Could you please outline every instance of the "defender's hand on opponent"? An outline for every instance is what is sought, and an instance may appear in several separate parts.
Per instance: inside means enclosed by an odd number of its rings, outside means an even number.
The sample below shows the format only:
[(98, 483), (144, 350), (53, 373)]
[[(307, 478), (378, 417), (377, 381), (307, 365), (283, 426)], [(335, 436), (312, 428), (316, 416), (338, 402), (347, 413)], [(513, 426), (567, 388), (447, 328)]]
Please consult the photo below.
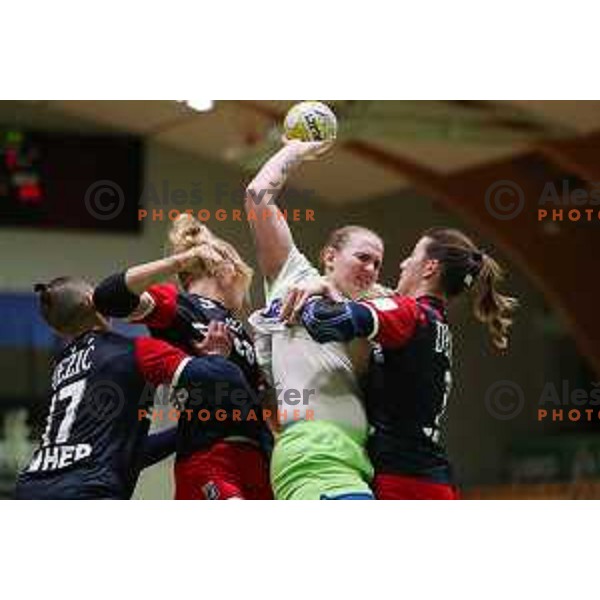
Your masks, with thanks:
[(291, 287), (288, 291), (283, 303), (280, 317), (282, 321), (288, 324), (292, 324), (298, 322), (300, 318), (302, 310), (309, 299), (314, 296), (319, 296), (324, 297), (336, 302), (343, 302), (343, 297), (325, 277), (316, 277), (301, 284)]
[(216, 321), (211, 321), (204, 339), (202, 342), (194, 342), (193, 347), (196, 354), (200, 356), (217, 355), (228, 358), (232, 349), (232, 339), (227, 327), (224, 323)]

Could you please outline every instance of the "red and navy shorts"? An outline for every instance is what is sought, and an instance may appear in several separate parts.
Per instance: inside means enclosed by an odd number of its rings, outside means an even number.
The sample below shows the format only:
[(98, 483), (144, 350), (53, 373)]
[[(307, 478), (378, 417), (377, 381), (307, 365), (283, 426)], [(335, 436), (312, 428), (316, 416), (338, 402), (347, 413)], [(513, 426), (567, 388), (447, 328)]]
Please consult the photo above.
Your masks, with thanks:
[(245, 499), (268, 500), (273, 499), (269, 476), (269, 463), (267, 455), (259, 448), (247, 442), (222, 440), (213, 444), (209, 449), (198, 451), (175, 463), (175, 500), (214, 500)]
[(427, 479), (409, 476), (390, 474), (376, 474), (374, 480), (373, 485), (376, 499), (381, 500), (458, 500), (460, 496), (458, 490), (452, 485), (433, 482)]

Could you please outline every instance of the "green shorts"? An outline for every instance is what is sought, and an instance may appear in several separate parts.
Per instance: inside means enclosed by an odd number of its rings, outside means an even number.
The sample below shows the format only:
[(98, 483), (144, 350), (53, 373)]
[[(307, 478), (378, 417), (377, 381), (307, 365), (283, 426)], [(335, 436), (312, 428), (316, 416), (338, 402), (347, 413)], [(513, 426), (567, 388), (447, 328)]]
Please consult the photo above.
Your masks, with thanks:
[(276, 499), (289, 500), (307, 500), (332, 499), (338, 497), (352, 497), (368, 499), (372, 494), (369, 484), (373, 476), (373, 470), (359, 436), (353, 435), (338, 425), (328, 421), (301, 421), (289, 425), (277, 438), (273, 452), (271, 466), (271, 482)]

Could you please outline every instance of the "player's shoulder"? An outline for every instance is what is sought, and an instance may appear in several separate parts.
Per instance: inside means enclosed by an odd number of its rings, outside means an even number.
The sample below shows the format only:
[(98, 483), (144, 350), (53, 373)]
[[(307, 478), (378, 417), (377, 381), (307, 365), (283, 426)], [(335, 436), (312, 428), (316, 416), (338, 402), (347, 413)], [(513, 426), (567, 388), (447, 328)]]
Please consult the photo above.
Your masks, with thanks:
[(413, 297), (407, 296), (397, 293), (393, 293), (393, 294), (366, 299), (361, 302), (363, 303), (379, 312), (390, 312), (402, 310), (416, 314), (420, 313), (420, 308), (417, 300)]
[(179, 302), (183, 305), (188, 307), (197, 315), (203, 315), (208, 320), (218, 320), (223, 321), (231, 315), (231, 311), (221, 303), (208, 297), (196, 294), (186, 293), (180, 293), (179, 298)]
[(167, 297), (176, 298), (181, 293), (177, 285), (173, 283), (157, 283), (159, 284), (154, 284), (147, 288), (146, 292), (152, 296)]
[(125, 349), (133, 349), (135, 345), (135, 338), (130, 337), (121, 333), (111, 330), (104, 331), (97, 331), (92, 333), (88, 339), (89, 343), (93, 343), (101, 347)]
[(86, 346), (91, 344), (112, 343), (127, 343), (132, 340), (126, 336), (111, 329), (92, 329), (74, 338), (68, 339), (56, 354), (60, 355), (66, 353), (70, 353), (79, 347)]
[(443, 322), (447, 322), (447, 303), (443, 300), (437, 297), (426, 295), (417, 298), (417, 304), (422, 314), (424, 320), (431, 322), (439, 321)]
[(62, 349), (53, 361), (53, 368), (64, 359), (76, 354), (82, 357), (83, 361), (91, 361), (99, 369), (120, 367), (126, 364), (128, 360), (134, 356), (135, 344), (135, 339), (111, 330), (93, 330), (73, 340)]
[(399, 294), (394, 294), (386, 296), (363, 301), (363, 305), (369, 308), (373, 317), (373, 331), (370, 338), (379, 342), (388, 347), (397, 347), (405, 345), (413, 336), (417, 327), (423, 324), (425, 319), (423, 312), (415, 298)]
[(98, 329), (88, 333), (88, 338), (92, 338), (98, 340), (103, 340), (117, 342), (131, 340), (131, 338), (127, 336), (120, 332), (113, 329)]
[(273, 299), (282, 298), (290, 287), (298, 284), (307, 279), (319, 276), (319, 271), (301, 251), (293, 244), (286, 259), (278, 273), (272, 280), (265, 280), (265, 294), (268, 305)]

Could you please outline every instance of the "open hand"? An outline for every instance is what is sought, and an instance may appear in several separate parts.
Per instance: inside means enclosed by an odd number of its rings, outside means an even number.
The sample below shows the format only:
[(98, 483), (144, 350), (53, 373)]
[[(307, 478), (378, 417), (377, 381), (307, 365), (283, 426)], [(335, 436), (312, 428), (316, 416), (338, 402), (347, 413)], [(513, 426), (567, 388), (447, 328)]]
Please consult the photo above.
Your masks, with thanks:
[(302, 161), (317, 160), (329, 152), (332, 148), (336, 140), (331, 140), (312, 142), (307, 142), (293, 139), (291, 140), (284, 136), (282, 140), (285, 145), (297, 160)]
[(290, 288), (287, 293), (282, 306), (280, 318), (284, 322), (290, 324), (298, 322), (303, 308), (309, 299), (314, 296), (321, 296), (339, 302), (343, 300), (342, 296), (326, 278), (322, 277), (316, 277)]
[(230, 355), (232, 348), (232, 339), (228, 329), (224, 322), (211, 321), (204, 339), (202, 342), (192, 342), (195, 353), (200, 356), (215, 355), (219, 355), (226, 358)]

